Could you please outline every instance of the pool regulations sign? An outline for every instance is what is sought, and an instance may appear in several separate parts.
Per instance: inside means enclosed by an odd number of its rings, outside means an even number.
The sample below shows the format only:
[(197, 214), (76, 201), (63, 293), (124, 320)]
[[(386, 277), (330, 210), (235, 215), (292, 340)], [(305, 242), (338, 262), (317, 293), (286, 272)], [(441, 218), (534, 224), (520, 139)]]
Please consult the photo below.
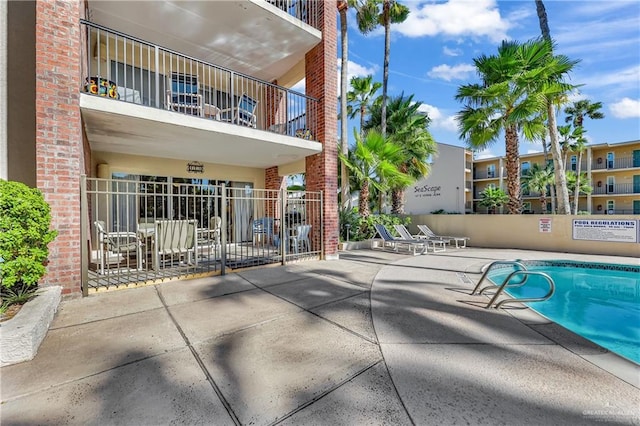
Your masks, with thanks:
[(602, 241), (613, 242), (625, 242), (636, 243), (640, 240), (638, 236), (639, 230), (637, 220), (612, 220), (590, 219), (573, 219), (573, 240), (580, 240)]

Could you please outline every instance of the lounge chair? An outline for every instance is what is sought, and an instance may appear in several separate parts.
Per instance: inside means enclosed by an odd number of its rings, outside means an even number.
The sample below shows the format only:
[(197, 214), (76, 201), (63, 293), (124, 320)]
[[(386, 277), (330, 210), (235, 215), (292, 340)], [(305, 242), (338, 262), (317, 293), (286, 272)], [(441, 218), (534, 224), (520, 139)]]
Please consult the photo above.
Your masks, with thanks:
[(445, 241), (441, 239), (421, 238), (417, 238), (411, 235), (405, 226), (400, 224), (401, 225), (394, 225), (395, 230), (399, 233), (402, 239), (409, 240), (422, 241), (426, 241), (427, 247), (431, 244), (433, 252), (441, 252), (446, 251)]
[(179, 261), (185, 256), (189, 265), (192, 261), (191, 257), (193, 254), (193, 262), (197, 266), (197, 220), (155, 220), (154, 239), (154, 248), (153, 269), (158, 270), (164, 257), (169, 256), (169, 260), (172, 262), (176, 260)]
[(99, 274), (105, 274), (105, 271), (111, 263), (117, 263), (118, 265), (125, 260), (129, 268), (129, 258), (135, 256), (137, 260), (136, 265), (137, 269), (142, 269), (142, 243), (135, 232), (109, 232), (104, 221), (98, 220), (94, 222), (97, 235), (98, 250), (97, 254), (99, 265)]
[[(451, 245), (451, 242), (454, 241), (456, 248), (466, 248), (467, 242), (470, 238), (468, 237), (448, 236), (438, 235), (433, 232), (427, 225), (416, 225), (422, 234), (415, 236), (419, 238), (434, 239), (439, 239), (447, 242), (447, 244)], [(462, 243), (462, 245), (459, 244)]]
[(395, 238), (383, 224), (374, 224), (374, 228), (376, 229), (376, 234), (372, 240), (372, 246), (377, 234), (383, 241), (383, 247), (390, 247), (395, 251), (399, 251), (399, 248), (404, 247), (410, 252), (412, 251), (413, 255), (420, 254), (426, 254), (428, 246), (426, 241), (411, 239), (403, 239)]

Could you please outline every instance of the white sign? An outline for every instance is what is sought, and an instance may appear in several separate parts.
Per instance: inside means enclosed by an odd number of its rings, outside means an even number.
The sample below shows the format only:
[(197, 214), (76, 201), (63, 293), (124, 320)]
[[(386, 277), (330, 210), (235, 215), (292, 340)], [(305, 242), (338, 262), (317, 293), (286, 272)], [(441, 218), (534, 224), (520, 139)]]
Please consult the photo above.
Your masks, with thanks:
[(539, 221), (539, 232), (544, 233), (551, 233), (552, 223), (552, 219), (550, 218), (540, 218)]
[(611, 220), (573, 219), (573, 239), (578, 240), (604, 241), (613, 242), (629, 242), (634, 243), (638, 242), (638, 221), (634, 220)]

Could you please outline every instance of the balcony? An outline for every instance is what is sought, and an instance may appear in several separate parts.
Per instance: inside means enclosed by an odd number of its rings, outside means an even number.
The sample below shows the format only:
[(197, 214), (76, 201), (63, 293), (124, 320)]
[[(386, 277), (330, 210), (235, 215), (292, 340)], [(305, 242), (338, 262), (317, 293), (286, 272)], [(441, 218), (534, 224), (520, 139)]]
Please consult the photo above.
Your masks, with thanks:
[(497, 179), (498, 177), (497, 173), (494, 171), (492, 172), (480, 170), (475, 170), (474, 173), (474, 179)]
[(80, 105), (91, 150), (170, 158), (178, 158), (252, 167), (267, 167), (294, 162), (322, 151), (321, 144), (314, 141), (317, 134), (318, 100), (286, 88), (161, 47), (83, 20), (82, 25), (86, 30), (86, 64), (87, 82), (81, 89)]
[(619, 184), (606, 184), (602, 183), (599, 187), (596, 183), (596, 185), (593, 189), (592, 195), (615, 195), (636, 194), (640, 194), (640, 187), (631, 183)]
[(605, 170), (627, 169), (634, 168), (640, 168), (640, 160), (636, 159), (636, 161), (634, 161), (633, 157), (628, 157), (616, 158), (612, 160), (608, 160), (605, 158), (599, 157), (592, 162), (592, 171)]
[(288, 85), (296, 82), (282, 82), (282, 76), (304, 60), (305, 54), (322, 40), (322, 33), (318, 30), (319, 14), (318, 2), (309, 0), (268, 0), (182, 1), (121, 1), (89, 0), (87, 4), (90, 20), (95, 23), (142, 40), (146, 40), (186, 55), (268, 81), (278, 80), (282, 84)]

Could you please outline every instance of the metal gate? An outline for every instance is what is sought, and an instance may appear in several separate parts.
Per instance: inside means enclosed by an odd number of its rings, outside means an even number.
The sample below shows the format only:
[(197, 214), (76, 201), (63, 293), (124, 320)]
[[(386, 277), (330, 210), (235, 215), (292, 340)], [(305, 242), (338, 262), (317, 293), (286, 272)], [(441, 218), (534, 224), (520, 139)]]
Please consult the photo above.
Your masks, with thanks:
[(205, 275), (224, 274), (230, 270), (276, 263), (319, 258), (322, 253), (322, 192), (255, 189), (248, 185), (237, 186), (202, 184), (177, 183), (81, 177), (81, 191), (83, 295), (93, 290), (159, 282), (170, 279), (195, 277)]

